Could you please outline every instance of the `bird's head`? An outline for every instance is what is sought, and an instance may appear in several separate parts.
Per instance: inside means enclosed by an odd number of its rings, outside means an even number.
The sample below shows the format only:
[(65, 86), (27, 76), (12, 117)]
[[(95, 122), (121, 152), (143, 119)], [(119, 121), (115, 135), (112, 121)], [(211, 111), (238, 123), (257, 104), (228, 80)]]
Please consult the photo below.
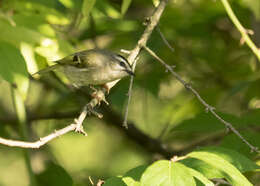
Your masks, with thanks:
[(122, 73), (125, 73), (125, 75), (130, 75), (134, 76), (134, 72), (133, 72), (132, 68), (127, 59), (122, 56), (118, 54), (115, 54), (112, 56), (114, 60), (112, 61), (114, 61), (113, 66), (113, 70), (118, 71)]

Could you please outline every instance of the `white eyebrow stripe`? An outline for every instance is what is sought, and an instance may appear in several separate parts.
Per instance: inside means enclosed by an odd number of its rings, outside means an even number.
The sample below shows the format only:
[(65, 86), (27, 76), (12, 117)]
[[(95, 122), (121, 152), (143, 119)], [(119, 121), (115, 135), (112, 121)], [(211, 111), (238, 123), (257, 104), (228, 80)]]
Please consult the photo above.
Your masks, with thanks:
[(120, 55), (115, 55), (115, 58), (120, 61), (127, 63), (127, 60), (125, 58)]
[(126, 63), (130, 68), (131, 66), (129, 63), (123, 56), (117, 54), (116, 53), (115, 58), (121, 62), (122, 62)]

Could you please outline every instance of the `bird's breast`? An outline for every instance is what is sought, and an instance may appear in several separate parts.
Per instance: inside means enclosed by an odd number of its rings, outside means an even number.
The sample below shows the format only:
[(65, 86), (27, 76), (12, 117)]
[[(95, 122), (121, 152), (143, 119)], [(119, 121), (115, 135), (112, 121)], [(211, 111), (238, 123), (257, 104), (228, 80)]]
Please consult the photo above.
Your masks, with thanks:
[(125, 76), (125, 72), (117, 71), (112, 70), (109, 66), (103, 67), (102, 68), (98, 67), (94, 68), (94, 67), (89, 68), (85, 68), (81, 69), (73, 66), (64, 66), (64, 73), (71, 83), (75, 84), (78, 86), (97, 85), (99, 85), (107, 83), (115, 80), (120, 79)]

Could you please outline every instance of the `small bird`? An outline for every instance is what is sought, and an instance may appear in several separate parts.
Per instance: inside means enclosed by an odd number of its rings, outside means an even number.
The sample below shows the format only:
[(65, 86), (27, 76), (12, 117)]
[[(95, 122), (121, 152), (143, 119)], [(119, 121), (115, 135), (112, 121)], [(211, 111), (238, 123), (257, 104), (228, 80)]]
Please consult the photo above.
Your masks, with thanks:
[(74, 86), (78, 87), (90, 85), (105, 85), (105, 84), (122, 78), (129, 75), (134, 75), (132, 68), (128, 61), (122, 56), (113, 52), (102, 49), (92, 49), (90, 50), (86, 50), (75, 53), (55, 62), (56, 64), (48, 67), (35, 73), (36, 74), (40, 74), (48, 72), (57, 70), (58, 71), (63, 72), (68, 79)]

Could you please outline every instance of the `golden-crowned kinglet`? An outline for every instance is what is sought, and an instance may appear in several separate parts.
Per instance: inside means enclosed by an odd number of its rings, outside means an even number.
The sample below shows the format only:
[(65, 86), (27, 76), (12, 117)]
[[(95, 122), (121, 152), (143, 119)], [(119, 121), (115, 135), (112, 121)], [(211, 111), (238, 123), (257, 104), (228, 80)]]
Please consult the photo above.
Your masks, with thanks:
[(122, 56), (118, 54), (105, 50), (101, 49), (90, 49), (92, 50), (87, 50), (75, 53), (55, 62), (56, 64), (48, 67), (34, 74), (40, 74), (54, 70), (63, 72), (71, 83), (76, 86), (97, 85), (105, 84), (112, 81), (122, 78), (129, 75), (134, 75), (131, 66), (127, 60)]

